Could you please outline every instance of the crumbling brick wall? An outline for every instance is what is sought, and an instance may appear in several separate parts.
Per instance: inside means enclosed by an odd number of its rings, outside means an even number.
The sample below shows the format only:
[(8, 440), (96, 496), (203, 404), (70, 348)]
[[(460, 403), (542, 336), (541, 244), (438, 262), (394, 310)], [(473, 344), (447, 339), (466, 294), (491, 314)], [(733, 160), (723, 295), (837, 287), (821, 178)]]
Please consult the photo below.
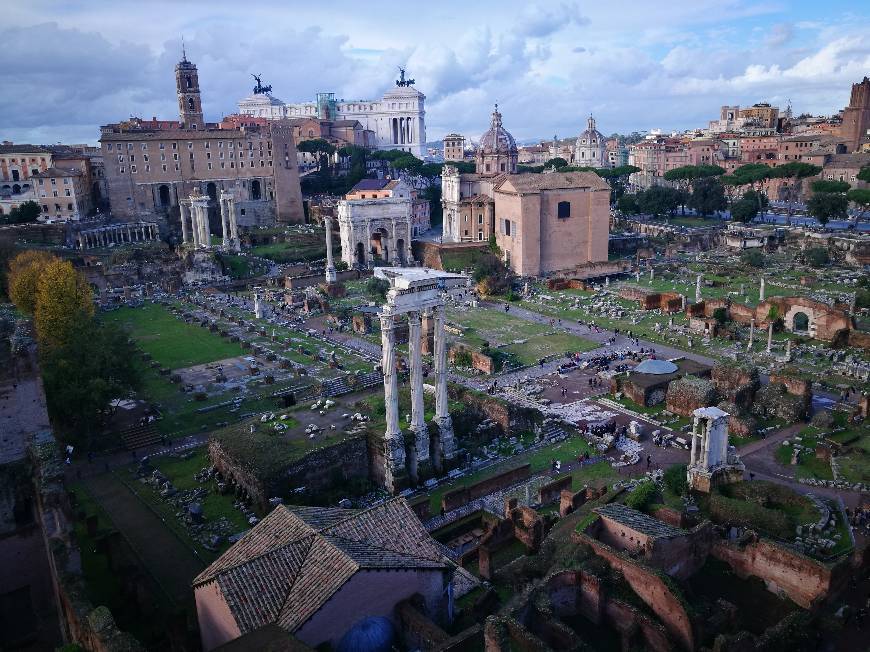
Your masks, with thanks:
[(529, 478), (531, 471), (531, 464), (524, 465), (508, 470), (490, 478), (485, 479), (471, 485), (461, 487), (445, 492), (442, 497), (442, 508), (446, 511), (451, 511), (476, 499), (505, 488)]
[(574, 476), (568, 475), (545, 484), (540, 487), (538, 493), (538, 501), (540, 505), (547, 505), (560, 499), (561, 493), (565, 490), (570, 490)]
[(716, 404), (718, 397), (715, 387), (711, 381), (693, 376), (687, 375), (670, 383), (666, 397), (666, 406), (669, 411), (679, 415), (689, 417), (697, 408), (708, 407)]

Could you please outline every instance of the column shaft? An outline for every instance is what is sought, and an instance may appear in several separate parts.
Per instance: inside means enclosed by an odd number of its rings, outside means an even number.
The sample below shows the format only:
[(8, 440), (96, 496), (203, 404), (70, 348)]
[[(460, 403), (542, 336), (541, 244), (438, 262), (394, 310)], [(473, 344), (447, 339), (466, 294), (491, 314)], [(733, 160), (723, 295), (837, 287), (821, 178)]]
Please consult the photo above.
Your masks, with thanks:
[(417, 434), (417, 443), (416, 448), (418, 462), (429, 458), (429, 440), (425, 422), (422, 362), (421, 317), (420, 312), (413, 312), (408, 314), (411, 397), (411, 429)]

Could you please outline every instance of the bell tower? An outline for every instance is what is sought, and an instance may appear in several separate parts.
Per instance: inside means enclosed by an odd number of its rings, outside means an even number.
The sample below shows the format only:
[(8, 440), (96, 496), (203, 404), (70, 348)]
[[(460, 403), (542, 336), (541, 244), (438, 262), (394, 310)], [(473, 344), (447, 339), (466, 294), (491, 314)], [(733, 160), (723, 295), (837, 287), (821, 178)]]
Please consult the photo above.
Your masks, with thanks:
[(175, 65), (176, 86), (179, 105), (179, 116), (183, 127), (190, 129), (202, 129), (204, 124), (199, 85), (197, 67), (186, 59), (186, 52), (183, 47), (183, 56), (181, 61)]

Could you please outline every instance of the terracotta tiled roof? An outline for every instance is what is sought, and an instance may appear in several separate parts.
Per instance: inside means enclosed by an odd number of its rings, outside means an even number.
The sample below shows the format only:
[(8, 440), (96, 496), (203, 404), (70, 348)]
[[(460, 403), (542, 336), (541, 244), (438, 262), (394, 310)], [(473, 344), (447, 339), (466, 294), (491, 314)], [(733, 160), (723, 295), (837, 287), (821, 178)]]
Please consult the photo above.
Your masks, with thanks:
[(603, 179), (593, 172), (585, 171), (581, 172), (557, 172), (541, 174), (532, 173), (512, 174), (493, 187), (504, 188), (509, 185), (513, 191), (523, 193), (532, 193), (542, 190), (549, 190), (579, 188), (589, 188), (593, 190), (609, 190), (609, 186)]
[(365, 511), (324, 508), (279, 506), (194, 580), (194, 587), (215, 581), (243, 634), (273, 622), (291, 632), (299, 628), (360, 569), (443, 569), (449, 565), (436, 543), (432, 540), (404, 499), (399, 498)]

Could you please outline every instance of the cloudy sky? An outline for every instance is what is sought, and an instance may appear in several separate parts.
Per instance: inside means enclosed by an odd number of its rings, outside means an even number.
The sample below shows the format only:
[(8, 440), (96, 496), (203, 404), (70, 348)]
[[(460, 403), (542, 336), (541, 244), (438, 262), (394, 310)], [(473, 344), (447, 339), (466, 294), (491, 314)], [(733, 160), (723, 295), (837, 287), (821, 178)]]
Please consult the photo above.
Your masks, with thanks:
[(847, 103), (851, 83), (870, 73), (870, 2), (863, 0), (792, 1), (788, 0), (609, 0), (605, 2), (581, 0), (442, 0), (423, 2), (256, 0), (113, 0), (109, 2), (36, 0), (6, 5), (0, 35), (8, 59), (0, 74), (0, 139), (39, 143), (97, 142), (100, 124), (136, 116), (176, 118), (173, 65), (180, 59), (182, 35), (189, 59), (198, 65), (207, 121), (237, 110), (237, 100), (251, 93), (252, 73), (260, 73), (283, 101), (310, 101), (318, 91), (334, 91), (340, 99), (374, 99), (393, 85), (398, 65), (404, 65), (426, 97), (427, 136), (431, 141), (455, 130), (476, 139), (487, 126), (493, 101), (499, 102), (506, 126), (520, 141), (578, 134), (591, 112), (605, 134), (659, 128), (668, 131), (700, 126), (717, 117), (720, 105), (767, 101), (784, 107), (790, 99), (795, 112), (833, 114)]

